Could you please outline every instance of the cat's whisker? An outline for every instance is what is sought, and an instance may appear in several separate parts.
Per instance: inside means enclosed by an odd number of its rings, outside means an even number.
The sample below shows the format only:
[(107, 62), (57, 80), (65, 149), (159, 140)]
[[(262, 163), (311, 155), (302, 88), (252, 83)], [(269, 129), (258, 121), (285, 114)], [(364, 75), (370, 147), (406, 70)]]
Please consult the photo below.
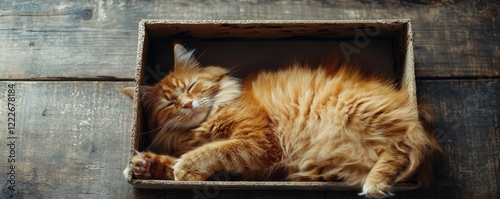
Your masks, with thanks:
[(148, 150), (158, 142), (160, 141), (164, 141), (165, 136), (167, 135), (175, 129), (175, 126), (178, 126), (178, 122), (177, 118), (179, 118), (177, 117), (173, 119), (172, 119), (165, 124), (160, 130), (156, 136), (151, 142), (147, 149)]
[(229, 104), (238, 105), (243, 105), (248, 106), (246, 105), (250, 106), (254, 104), (251, 104), (239, 101), (231, 101), (229, 102), (217, 103), (213, 103), (212, 106), (220, 106)]
[(203, 97), (205, 98), (201, 98), (199, 101), (199, 104), (202, 105), (204, 105), (210, 101), (210, 99), (206, 97)]
[(178, 119), (178, 117), (174, 118), (173, 118), (169, 120), (164, 124), (155, 129), (141, 133), (143, 134), (147, 134), (152, 133), (158, 130), (168, 126), (175, 126), (171, 124), (173, 124), (174, 121), (175, 123)]

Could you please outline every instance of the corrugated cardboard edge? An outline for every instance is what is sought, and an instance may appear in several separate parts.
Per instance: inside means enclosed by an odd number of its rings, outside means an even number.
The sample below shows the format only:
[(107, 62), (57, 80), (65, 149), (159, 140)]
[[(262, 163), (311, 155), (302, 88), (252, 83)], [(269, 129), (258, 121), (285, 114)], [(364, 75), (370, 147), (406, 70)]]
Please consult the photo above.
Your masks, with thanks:
[[(406, 80), (404, 85), (402, 86), (408, 88), (408, 92), (409, 96), (413, 99), (412, 102), (412, 106), (416, 111), (415, 111), (417, 114), (418, 110), (417, 98), (416, 89), (416, 85), (415, 74), (414, 61), (413, 40), (411, 25), (410, 21), (407, 22), (406, 44), (406, 54), (404, 64), (405, 68), (404, 73), (402, 79)], [(414, 116), (414, 117), (418, 118), (418, 114)]]
[(140, 23), (141, 25), (158, 24), (219, 24), (278, 24), (375, 24), (379, 23), (380, 24), (403, 23), (409, 23), (410, 19), (391, 19), (369, 20), (175, 20), (153, 19), (143, 19)]
[[(129, 154), (130, 159), (134, 153), (133, 151), (138, 148), (139, 144), (136, 138), (139, 132), (142, 125), (139, 121), (139, 116), (140, 118), (141, 113), (139, 113), (139, 108), (141, 105), (139, 94), (139, 86), (142, 81), (143, 75), (143, 67), (145, 63), (143, 62), (145, 54), (144, 50), (144, 46), (147, 39), (146, 36), (145, 21), (141, 20), (139, 23), (138, 34), (137, 55), (136, 62), (135, 81), (134, 79), (135, 84), (135, 88), (133, 104), (133, 125), (131, 135), (131, 140), (130, 144), (131, 148)], [(128, 182), (132, 184), (133, 177), (130, 171), (126, 177)], [(127, 164), (128, 167), (128, 161)]]
[[(135, 85), (135, 89), (133, 108), (134, 112), (133, 116), (134, 124), (132, 131), (130, 156), (133, 156), (133, 150), (138, 148), (139, 143), (136, 139), (140, 129), (137, 128), (142, 126), (138, 120), (141, 114), (139, 113), (140, 101), (138, 89), (143, 77), (144, 59), (147, 52), (143, 52), (147, 41), (146, 25), (153, 24), (253, 24), (319, 24), (323, 23), (330, 24), (343, 24), (347, 23), (354, 24), (384, 24), (401, 23), (407, 25), (406, 38), (406, 48), (404, 64), (403, 87), (407, 87), (409, 96), (413, 98), (414, 108), (417, 109), (416, 88), (414, 70), (413, 43), (410, 20), (406, 19), (362, 20), (172, 20), (150, 19), (144, 19), (139, 22), (137, 55)], [(129, 173), (126, 180), (136, 188), (155, 189), (203, 189), (207, 188), (234, 189), (262, 189), (285, 190), (359, 190), (360, 186), (354, 186), (339, 182), (293, 182), (269, 181), (193, 181), (151, 180), (147, 180), (133, 179), (132, 173)], [(416, 189), (420, 187), (420, 183), (399, 183), (394, 186), (395, 191), (408, 191)]]
[[(277, 181), (183, 181), (161, 180), (133, 180), (133, 184), (135, 188), (158, 189), (163, 189), (167, 188), (174, 189), (204, 189), (208, 188), (212, 189), (216, 188), (225, 189), (242, 190), (244, 189), (253, 190), (257, 189), (262, 190), (337, 190), (341, 191), (360, 190), (360, 187), (346, 184), (341, 182), (299, 182)], [(410, 191), (419, 187), (419, 184), (407, 183), (399, 183), (394, 186), (395, 191)]]

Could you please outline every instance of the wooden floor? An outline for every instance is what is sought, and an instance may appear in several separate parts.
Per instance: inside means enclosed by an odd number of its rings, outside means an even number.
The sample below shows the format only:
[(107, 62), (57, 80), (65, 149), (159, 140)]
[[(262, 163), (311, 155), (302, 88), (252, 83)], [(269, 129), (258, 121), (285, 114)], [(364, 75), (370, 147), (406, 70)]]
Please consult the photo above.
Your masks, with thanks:
[(67, 0), (26, 1), (16, 0), (0, 2), (0, 129), (0, 198), (223, 198), (359, 198), (356, 192), (312, 191), (280, 191), (220, 190), (216, 187), (199, 190), (135, 190), (123, 179), (122, 170), (128, 162), (128, 153), (132, 123), (131, 103), (118, 91), (121, 87), (133, 85), (136, 59), (138, 22), (143, 18), (178, 19), (389, 19), (410, 18), (413, 30), (418, 95), (428, 99), (436, 106), (437, 122), (434, 132), (445, 149), (445, 156), (438, 166), (434, 183), (430, 188), (397, 193), (396, 198), (500, 198), (500, 83), (499, 0), (470, 1), (454, 0), (374, 0), (352, 1), (345, 0), (327, 1), (299, 0), (293, 1), (255, 0), (242, 2), (213, 0), (190, 2), (182, 0), (162, 1), (156, 0), (144, 1), (130, 0), (126, 1), (102, 0), (71, 1)]

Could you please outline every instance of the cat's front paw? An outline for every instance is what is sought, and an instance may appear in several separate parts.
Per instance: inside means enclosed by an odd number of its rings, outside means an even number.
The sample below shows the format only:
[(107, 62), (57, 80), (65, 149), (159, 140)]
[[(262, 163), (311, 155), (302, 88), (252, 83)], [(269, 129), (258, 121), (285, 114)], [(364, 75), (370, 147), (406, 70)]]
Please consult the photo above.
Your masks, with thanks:
[(363, 186), (363, 192), (358, 195), (363, 196), (364, 196), (368, 198), (383, 198), (393, 196), (395, 195), (391, 192), (392, 190), (392, 186), (384, 182), (378, 182), (367, 181)]
[(135, 178), (142, 179), (146, 179), (151, 178), (151, 174), (150, 171), (152, 163), (152, 154), (150, 154), (146, 152), (142, 153), (138, 153), (134, 156), (132, 158), (129, 164), (128, 168), (125, 169), (124, 174), (126, 171), (130, 172), (130, 170), (133, 174)]
[(184, 163), (181, 158), (173, 167), (174, 171), (174, 176), (175, 180), (180, 181), (202, 181), (206, 180), (209, 176), (209, 174), (203, 172), (197, 171), (194, 169), (193, 165), (188, 165)]

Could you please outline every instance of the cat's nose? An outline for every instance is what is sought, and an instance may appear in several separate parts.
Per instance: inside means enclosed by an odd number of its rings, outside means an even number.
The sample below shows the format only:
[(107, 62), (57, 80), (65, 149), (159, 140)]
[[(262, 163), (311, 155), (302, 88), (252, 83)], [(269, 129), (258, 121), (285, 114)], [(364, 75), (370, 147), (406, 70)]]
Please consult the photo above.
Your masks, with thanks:
[(190, 101), (186, 103), (181, 107), (186, 108), (193, 109), (193, 101)]

